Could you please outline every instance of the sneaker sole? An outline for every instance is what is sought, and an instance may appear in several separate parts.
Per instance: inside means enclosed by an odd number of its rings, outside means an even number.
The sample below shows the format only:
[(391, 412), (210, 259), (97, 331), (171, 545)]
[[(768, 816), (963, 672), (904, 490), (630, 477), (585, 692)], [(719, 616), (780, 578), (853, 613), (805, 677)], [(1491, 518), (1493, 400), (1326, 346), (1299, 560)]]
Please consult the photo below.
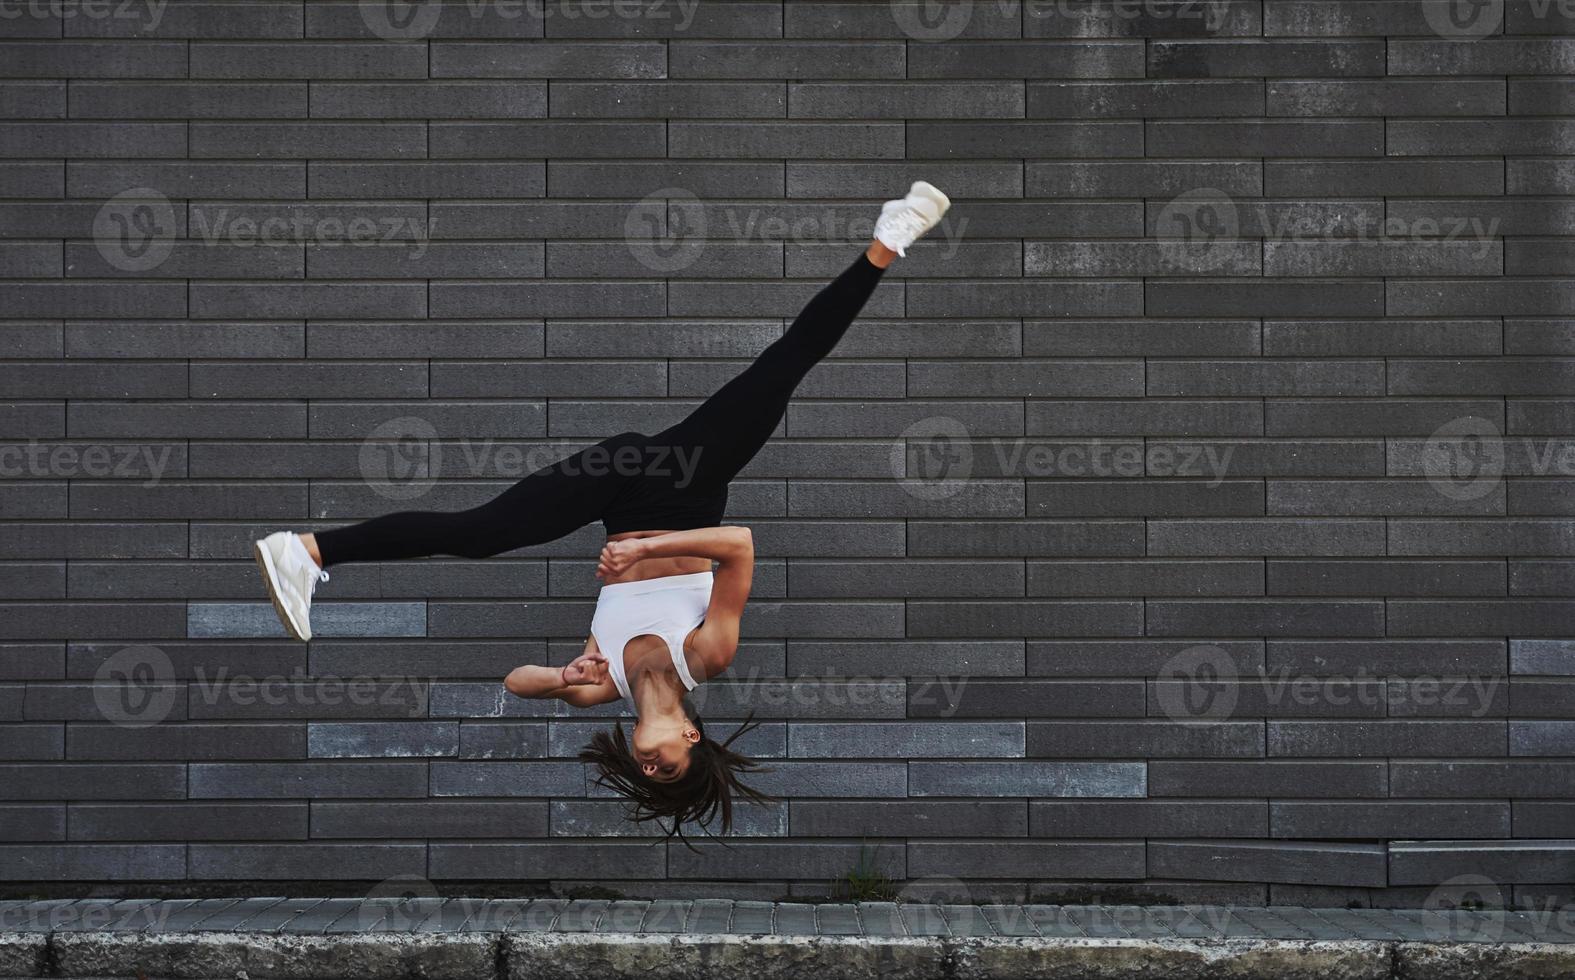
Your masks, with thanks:
[(260, 540), (254, 543), (254, 557), (263, 575), (272, 605), (279, 619), (294, 639), (307, 643), (310, 638), (302, 633), (287, 611), (278, 594), (276, 570), (269, 552)]
[[(933, 185), (923, 181), (918, 181), (917, 184), (922, 184), (923, 188), (916, 193), (930, 200), (938, 207), (940, 213), (939, 217), (943, 217), (951, 204), (949, 197)], [(914, 192), (910, 188), (910, 194)]]

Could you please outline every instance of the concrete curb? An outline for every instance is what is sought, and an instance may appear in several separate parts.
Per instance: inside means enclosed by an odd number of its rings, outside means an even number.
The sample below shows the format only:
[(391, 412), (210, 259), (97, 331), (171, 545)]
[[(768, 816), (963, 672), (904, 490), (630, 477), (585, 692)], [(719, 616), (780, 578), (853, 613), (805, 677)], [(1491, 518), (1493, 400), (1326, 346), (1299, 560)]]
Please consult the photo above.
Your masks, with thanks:
[(43, 975), (47, 946), (47, 936), (40, 934), (0, 933), (0, 977), (37, 977)]
[(956, 940), (954, 977), (963, 978), (999, 978), (1003, 980), (1212, 980), (1216, 978), (1274, 978), (1278, 980), (1383, 980), (1389, 976), (1392, 960), (1390, 943), (1354, 941), (1210, 940), (1035, 940)]
[(428, 934), (283, 935), (260, 933), (194, 933), (150, 934), (95, 932), (60, 932), (50, 937), (55, 977), (145, 976), (183, 980), (242, 977), (299, 980), (354, 977), (360, 980), (380, 980), (484, 978), (498, 973), (496, 934)]
[(1545, 943), (1467, 944), (1400, 943), (1395, 946), (1395, 980), (1430, 980), (1434, 978), (1469, 978), (1473, 980), (1542, 980), (1575, 977), (1575, 947)]
[(762, 935), (526, 933), (339, 934), (54, 932), (50, 934), (0, 934), (0, 976), (81, 978), (142, 975), (173, 980), (340, 980), (605, 980), (624, 976), (641, 980), (694, 980), (747, 977), (751, 980), (1167, 980), (1537, 980), (1575, 976), (1575, 945), (1427, 943), (1350, 940), (1308, 941), (1252, 939), (1196, 940), (979, 938)]

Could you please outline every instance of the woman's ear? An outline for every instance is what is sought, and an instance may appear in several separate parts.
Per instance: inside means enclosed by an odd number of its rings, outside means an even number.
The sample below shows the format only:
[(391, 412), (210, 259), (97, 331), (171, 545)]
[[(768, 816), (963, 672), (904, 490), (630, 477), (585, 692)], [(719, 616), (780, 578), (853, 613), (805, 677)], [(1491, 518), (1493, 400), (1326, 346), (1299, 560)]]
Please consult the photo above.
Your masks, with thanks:
[(697, 744), (701, 739), (701, 735), (697, 728), (690, 727), (685, 729), (682, 736), (688, 744)]

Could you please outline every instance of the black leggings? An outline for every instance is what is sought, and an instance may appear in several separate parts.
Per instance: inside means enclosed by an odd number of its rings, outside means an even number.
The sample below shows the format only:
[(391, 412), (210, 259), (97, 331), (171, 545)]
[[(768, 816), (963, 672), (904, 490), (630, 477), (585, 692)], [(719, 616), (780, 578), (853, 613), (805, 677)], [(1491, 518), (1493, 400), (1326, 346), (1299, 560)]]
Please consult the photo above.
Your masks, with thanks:
[[(315, 534), (324, 565), (445, 555), (480, 558), (557, 539), (591, 523), (606, 519), (609, 530), (669, 530), (718, 524), (728, 484), (769, 438), (783, 418), (790, 396), (809, 370), (833, 349), (879, 283), (883, 271), (862, 255), (812, 299), (779, 339), (682, 421), (651, 437), (626, 432), (536, 471), (485, 504), (459, 512), (406, 511)], [(640, 451), (640, 466), (610, 465), (610, 455), (629, 445)], [(657, 457), (652, 448), (661, 448), (662, 469), (646, 464)]]

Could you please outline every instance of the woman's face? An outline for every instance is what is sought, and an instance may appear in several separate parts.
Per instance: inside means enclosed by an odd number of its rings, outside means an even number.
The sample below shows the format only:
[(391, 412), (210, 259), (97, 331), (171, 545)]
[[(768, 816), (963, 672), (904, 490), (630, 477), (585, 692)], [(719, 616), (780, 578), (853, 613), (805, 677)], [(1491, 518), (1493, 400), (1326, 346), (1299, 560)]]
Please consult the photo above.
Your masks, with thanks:
[(700, 735), (697, 729), (686, 720), (681, 724), (636, 722), (630, 751), (646, 777), (659, 782), (671, 782), (683, 777), (690, 765), (690, 747), (699, 741)]

